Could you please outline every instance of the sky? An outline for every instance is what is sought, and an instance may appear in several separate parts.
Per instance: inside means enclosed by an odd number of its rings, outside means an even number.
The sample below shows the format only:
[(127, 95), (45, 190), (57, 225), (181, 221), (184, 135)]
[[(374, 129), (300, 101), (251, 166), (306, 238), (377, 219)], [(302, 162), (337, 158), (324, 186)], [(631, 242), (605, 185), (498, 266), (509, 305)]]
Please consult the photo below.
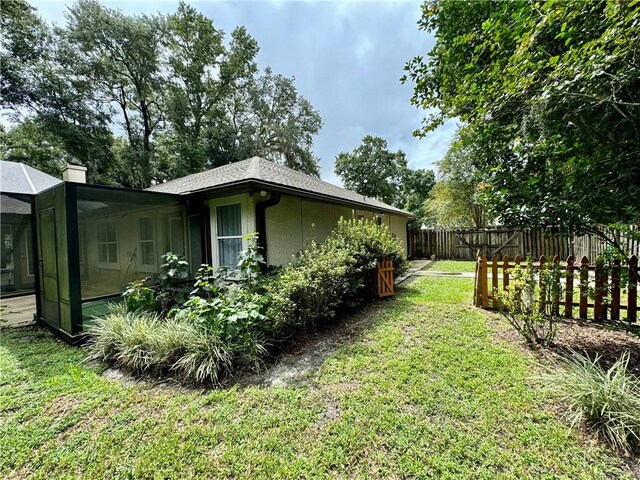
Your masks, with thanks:
[[(373, 2), (295, 1), (277, 0), (273, 1), (214, 1), (188, 2), (214, 21), (216, 27), (229, 33), (237, 26), (244, 25), (261, 47), (257, 60), (260, 67), (270, 66), (277, 73), (294, 78), (299, 93), (306, 97), (319, 112), (323, 120), (323, 127), (314, 142), (314, 153), (320, 158), (321, 178), (336, 184), (340, 183), (334, 172), (334, 161), (337, 154), (355, 149), (366, 134), (384, 137), (392, 150), (403, 149), (411, 168), (434, 168), (433, 163), (442, 158), (456, 129), (456, 121), (450, 121), (421, 140), (411, 134), (419, 126), (425, 112), (410, 105), (413, 85), (400, 83), (405, 63), (417, 55), (425, 55), (434, 44), (434, 36), (418, 29), (417, 22), (420, 17), (420, 1)], [(103, 1), (106, 6), (131, 14), (160, 12), (169, 13), (176, 10), (178, 2), (166, 1)], [(65, 7), (73, 2), (62, 1), (31, 1), (41, 16), (52, 23), (63, 23)]]

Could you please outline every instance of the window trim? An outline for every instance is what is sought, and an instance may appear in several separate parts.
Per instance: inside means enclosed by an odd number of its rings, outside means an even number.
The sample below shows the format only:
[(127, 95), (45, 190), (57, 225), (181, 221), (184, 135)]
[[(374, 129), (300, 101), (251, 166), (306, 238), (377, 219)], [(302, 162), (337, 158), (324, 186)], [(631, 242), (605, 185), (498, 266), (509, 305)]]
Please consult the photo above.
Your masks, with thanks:
[[(220, 240), (235, 240), (240, 239), (240, 248), (245, 249), (244, 232), (244, 206), (242, 201), (231, 202), (225, 203), (215, 206), (215, 216), (214, 220), (216, 229), (215, 232), (216, 260), (216, 266), (221, 267), (222, 256), (220, 253)], [(240, 206), (240, 235), (218, 235), (218, 209), (224, 207), (229, 207), (236, 205)], [(228, 266), (230, 270), (235, 270), (236, 264)]]
[[(96, 256), (96, 265), (98, 268), (118, 270), (121, 270), (120, 263), (119, 238), (118, 220), (110, 219), (96, 221), (96, 249), (97, 247)], [(116, 262), (104, 262), (100, 261), (100, 247), (101, 243), (107, 245), (112, 244), (116, 244)], [(114, 228), (116, 236), (115, 242), (101, 242), (98, 235), (100, 226), (109, 224), (114, 224)]]

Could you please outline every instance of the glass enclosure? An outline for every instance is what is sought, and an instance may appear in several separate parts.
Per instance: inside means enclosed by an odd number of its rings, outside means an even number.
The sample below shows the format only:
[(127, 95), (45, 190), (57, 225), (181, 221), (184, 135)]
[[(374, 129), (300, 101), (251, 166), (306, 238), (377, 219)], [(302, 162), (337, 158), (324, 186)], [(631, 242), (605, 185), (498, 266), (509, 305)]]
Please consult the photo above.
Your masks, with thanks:
[(109, 303), (120, 299), (122, 293), (131, 281), (144, 279), (157, 280), (163, 255), (168, 252), (183, 255), (196, 270), (202, 261), (202, 206), (191, 210), (182, 197), (159, 193), (101, 186), (66, 183), (41, 194), (37, 199), (38, 239), (43, 258), (41, 303), (43, 307), (43, 318), (50, 324), (72, 335), (82, 331), (83, 324), (95, 317), (106, 313)]
[(32, 208), (33, 196), (3, 193), (0, 197), (0, 295), (5, 296), (34, 293), (35, 287), (36, 273)]

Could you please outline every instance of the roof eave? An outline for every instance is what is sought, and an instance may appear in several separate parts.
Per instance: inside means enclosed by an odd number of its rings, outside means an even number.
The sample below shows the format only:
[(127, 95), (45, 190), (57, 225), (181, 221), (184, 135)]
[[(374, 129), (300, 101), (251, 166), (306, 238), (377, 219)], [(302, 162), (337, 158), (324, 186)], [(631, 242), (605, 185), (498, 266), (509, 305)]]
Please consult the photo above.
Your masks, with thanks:
[(279, 193), (287, 194), (348, 206), (364, 208), (376, 212), (389, 213), (410, 218), (414, 218), (413, 214), (398, 209), (379, 207), (363, 202), (359, 202), (339, 197), (319, 193), (287, 186), (262, 180), (252, 179), (241, 180), (181, 193), (181, 195), (199, 199), (209, 198), (213, 198), (256, 190), (263, 189)]

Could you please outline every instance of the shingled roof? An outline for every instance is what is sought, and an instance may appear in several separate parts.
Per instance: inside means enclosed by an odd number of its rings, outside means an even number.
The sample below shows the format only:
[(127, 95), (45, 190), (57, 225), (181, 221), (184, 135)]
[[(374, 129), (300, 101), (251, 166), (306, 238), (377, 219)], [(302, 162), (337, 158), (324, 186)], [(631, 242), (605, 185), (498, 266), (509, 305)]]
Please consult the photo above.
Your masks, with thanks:
[(0, 191), (4, 193), (25, 194), (34, 195), (58, 184), (63, 181), (22, 163), (6, 161), (0, 161)]
[(278, 191), (321, 199), (381, 211), (407, 216), (412, 216), (409, 213), (380, 201), (337, 186), (314, 177), (264, 159), (259, 157), (255, 157), (242, 161), (233, 163), (152, 186), (146, 190), (183, 195), (219, 191), (244, 184), (253, 184), (261, 186), (267, 189), (271, 188)]

